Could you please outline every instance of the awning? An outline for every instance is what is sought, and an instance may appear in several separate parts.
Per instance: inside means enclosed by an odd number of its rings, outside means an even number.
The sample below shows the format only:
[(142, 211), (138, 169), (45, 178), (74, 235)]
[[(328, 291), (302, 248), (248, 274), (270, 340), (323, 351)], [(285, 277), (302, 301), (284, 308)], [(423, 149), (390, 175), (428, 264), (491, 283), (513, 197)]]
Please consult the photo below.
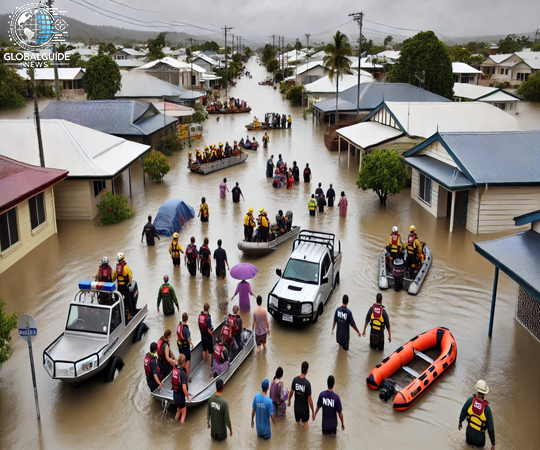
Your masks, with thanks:
[(423, 155), (421, 156), (413, 156), (404, 158), (405, 163), (437, 182), (450, 191), (454, 191), (475, 188), (476, 186), (456, 167), (451, 166), (441, 161), (427, 156)]
[(389, 126), (378, 123), (379, 122), (367, 121), (337, 130), (337, 134), (355, 146), (367, 149), (373, 146), (398, 137), (404, 134), (402, 131)]
[(161, 114), (165, 114), (169, 116), (176, 117), (188, 116), (192, 116), (195, 112), (193, 108), (178, 104), (169, 102), (165, 102), (161, 101), (162, 102), (152, 102), (153, 106), (156, 107)]

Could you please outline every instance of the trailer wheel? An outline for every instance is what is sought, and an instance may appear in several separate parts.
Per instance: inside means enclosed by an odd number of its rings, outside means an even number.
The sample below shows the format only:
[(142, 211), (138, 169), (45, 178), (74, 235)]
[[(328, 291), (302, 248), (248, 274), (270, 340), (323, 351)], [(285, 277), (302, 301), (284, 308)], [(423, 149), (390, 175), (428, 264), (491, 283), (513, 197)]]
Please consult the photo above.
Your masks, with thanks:
[(138, 327), (134, 335), (133, 339), (133, 343), (139, 342), (142, 338), (144, 334), (148, 331), (149, 327), (143, 322), (141, 322)]
[(106, 382), (110, 382), (114, 380), (118, 375), (119, 372), (122, 368), (124, 364), (123, 360), (120, 357), (117, 356), (113, 357), (108, 366), (105, 377), (104, 381)]

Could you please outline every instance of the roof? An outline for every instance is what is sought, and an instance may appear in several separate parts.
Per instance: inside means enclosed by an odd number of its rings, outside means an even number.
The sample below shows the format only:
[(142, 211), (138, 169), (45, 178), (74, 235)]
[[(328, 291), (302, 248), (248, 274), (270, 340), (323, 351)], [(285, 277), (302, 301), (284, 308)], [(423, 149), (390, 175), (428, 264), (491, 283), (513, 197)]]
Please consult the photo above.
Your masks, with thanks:
[(450, 191), (474, 188), (475, 184), (470, 181), (458, 168), (449, 165), (441, 161), (424, 155), (405, 158), (405, 163), (437, 182)]
[(307, 71), (312, 69), (316, 67), (323, 67), (323, 61), (321, 60), (313, 60), (308, 63), (298, 66), (297, 71), (297, 75), (301, 75)]
[(46, 168), (23, 163), (0, 155), (0, 214), (8, 210), (25, 200), (31, 197), (66, 178), (69, 171)]
[(146, 53), (136, 50), (132, 48), (119, 48), (119, 49), (112, 53), (123, 52), (131, 56), (139, 57), (143, 57), (146, 56)]
[(441, 132), (437, 133), (420, 145), (409, 151), (404, 153), (406, 160), (434, 141), (439, 141), (450, 155), (464, 175), (476, 185), (540, 185), (540, 131), (515, 131), (513, 132), (503, 132), (449, 133)]
[(514, 216), (515, 225), (520, 226), (524, 225), (540, 220), (540, 210), (539, 210), (528, 213), (515, 217)]
[(321, 245), (317, 243), (304, 242), (300, 242), (299, 244), (293, 252), (290, 257), (291, 259), (304, 260), (308, 262), (315, 263), (319, 263), (321, 259), (329, 248), (325, 245)]
[(485, 102), (514, 102), (521, 101), (520, 98), (512, 94), (501, 89), (496, 92), (483, 97), (477, 99), (478, 101)]
[(483, 72), (477, 69), (476, 69), (465, 63), (459, 62), (452, 62), (452, 70), (454, 74), (480, 74)]
[(477, 252), (496, 266), (538, 299), (540, 299), (540, 258), (537, 257), (540, 253), (540, 234), (532, 230), (528, 230), (495, 240), (473, 243)]
[(477, 100), (486, 102), (505, 101), (520, 101), (520, 98), (498, 88), (464, 83), (454, 83), (454, 97), (464, 98), (471, 100)]
[(538, 70), (540, 69), (540, 59), (526, 59), (522, 61), (517, 63), (516, 63), (514, 67), (520, 64), (525, 64), (531, 68), (531, 69)]
[(193, 108), (186, 106), (170, 102), (156, 101), (151, 104), (162, 114), (164, 113), (173, 117), (188, 116), (192, 116), (195, 111)]
[[(69, 178), (112, 178), (117, 175), (148, 151), (150, 147), (97, 131), (63, 120), (49, 120), (41, 120), (41, 126), (45, 163), (48, 168), (69, 170)], [(0, 120), (0, 154), (30, 164), (39, 164), (39, 159), (37, 137), (33, 120)]]
[(144, 65), (144, 61), (140, 59), (126, 59), (122, 60), (114, 60), (120, 68), (133, 68), (140, 67)]
[[(74, 68), (58, 67), (58, 76), (59, 80), (70, 80), (81, 79), (84, 74), (84, 69), (78, 67)], [(36, 68), (34, 74), (36, 81), (55, 80), (54, 68)], [(26, 80), (30, 79), (27, 69), (18, 69), (16, 73)]]
[(115, 95), (116, 98), (162, 98), (164, 97), (184, 99), (199, 98), (205, 96), (205, 92), (193, 91), (193, 95), (189, 90), (164, 81), (147, 73), (136, 69), (122, 74), (122, 84), (121, 88)]
[(211, 65), (216, 66), (220, 64), (219, 61), (217, 61), (208, 56), (203, 53), (201, 53), (194, 58), (194, 60), (200, 59), (207, 63)]
[(356, 145), (365, 149), (381, 143), (398, 137), (404, 134), (403, 132), (394, 128), (381, 124), (377, 122), (369, 121), (342, 128), (337, 130), (337, 133), (345, 139), (356, 144)]
[(165, 117), (149, 104), (133, 100), (96, 100), (94, 101), (51, 101), (40, 114), (42, 119), (57, 119), (66, 120), (94, 130), (118, 136), (149, 136), (175, 122), (173, 117)]
[(137, 70), (148, 70), (154, 67), (159, 64), (164, 64), (174, 68), (178, 69), (183, 72), (192, 71), (202, 73), (206, 72), (205, 69), (195, 64), (187, 63), (170, 57), (166, 57), (161, 59), (152, 61), (136, 69)]
[[(383, 65), (381, 64), (373, 63), (371, 57), (363, 57), (365, 58), (361, 58), (361, 68), (368, 69), (382, 69)], [(358, 67), (358, 58), (356, 61), (351, 64), (351, 68), (353, 68), (357, 69)]]
[(387, 50), (385, 51), (379, 52), (379, 53), (375, 55), (379, 58), (377, 59), (384, 58), (399, 59), (401, 51)]
[[(307, 93), (336, 93), (336, 77), (331, 83), (329, 76), (325, 76), (316, 81), (312, 83), (307, 84), (304, 86)], [(339, 84), (338, 89), (340, 93), (354, 86), (358, 85), (358, 75), (343, 75), (339, 80)], [(361, 75), (360, 79), (360, 83), (368, 83), (374, 80), (372, 79), (374, 78)]]
[(511, 54), (503, 54), (491, 55), (486, 58), (490, 59), (496, 63), (499, 64), (503, 62), (512, 56), (513, 54), (509, 53)]
[(525, 51), (515, 52), (514, 54), (524, 60), (539, 59), (540, 59), (540, 52), (532, 52), (530, 48), (529, 51)]

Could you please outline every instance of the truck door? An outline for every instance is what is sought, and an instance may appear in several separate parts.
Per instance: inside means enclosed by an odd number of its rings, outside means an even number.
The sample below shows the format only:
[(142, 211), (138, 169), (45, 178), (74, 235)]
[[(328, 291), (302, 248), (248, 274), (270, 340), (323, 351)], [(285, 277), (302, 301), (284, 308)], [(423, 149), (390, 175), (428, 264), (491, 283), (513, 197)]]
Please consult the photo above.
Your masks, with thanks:
[(321, 266), (321, 276), (320, 278), (321, 282), (324, 277), (328, 277), (328, 283), (322, 285), (322, 291), (323, 293), (322, 298), (326, 305), (332, 288), (333, 278), (333, 266), (330, 258), (329, 253), (326, 253)]

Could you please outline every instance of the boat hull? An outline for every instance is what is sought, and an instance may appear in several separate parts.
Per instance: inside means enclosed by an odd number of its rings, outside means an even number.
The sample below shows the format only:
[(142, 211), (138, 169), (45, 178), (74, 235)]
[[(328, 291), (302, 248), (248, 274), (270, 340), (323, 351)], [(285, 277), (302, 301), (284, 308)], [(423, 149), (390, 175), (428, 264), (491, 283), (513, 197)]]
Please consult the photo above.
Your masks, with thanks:
[(247, 108), (239, 110), (235, 110), (215, 111), (207, 111), (207, 113), (211, 115), (224, 114), (237, 114), (248, 113), (253, 109), (250, 107)]
[(267, 243), (263, 242), (254, 242), (238, 241), (238, 248), (246, 254), (252, 256), (264, 256), (273, 252), (280, 244), (289, 239), (295, 237), (299, 234), (300, 230), (300, 226), (293, 226), (291, 230), (287, 233), (279, 237), (272, 241)]
[(246, 152), (238, 156), (235, 156), (224, 159), (202, 164), (194, 163), (190, 163), (188, 167), (193, 172), (199, 173), (204, 175), (210, 173), (235, 165), (245, 162), (249, 155)]

